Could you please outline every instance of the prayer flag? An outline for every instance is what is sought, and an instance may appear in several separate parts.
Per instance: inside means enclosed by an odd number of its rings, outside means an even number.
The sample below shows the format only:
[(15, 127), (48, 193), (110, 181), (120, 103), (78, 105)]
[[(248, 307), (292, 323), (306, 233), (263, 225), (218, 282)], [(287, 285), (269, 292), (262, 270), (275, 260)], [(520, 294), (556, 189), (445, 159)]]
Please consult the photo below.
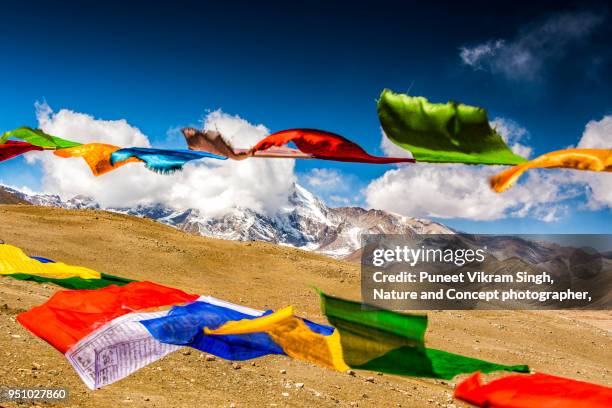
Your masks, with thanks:
[(55, 155), (63, 158), (82, 157), (88, 165), (95, 176), (99, 176), (115, 169), (127, 163), (134, 162), (139, 162), (140, 160), (136, 158), (129, 158), (123, 161), (119, 161), (114, 164), (110, 163), (111, 154), (122, 148), (113, 145), (98, 143), (89, 143), (73, 147), (60, 149), (53, 151)]
[(169, 149), (158, 149), (133, 147), (131, 148), (123, 148), (112, 153), (110, 159), (110, 164), (114, 166), (118, 163), (134, 158), (144, 162), (147, 168), (158, 173), (167, 174), (180, 170), (187, 162), (204, 158), (213, 158), (221, 160), (225, 160), (228, 158), (210, 153), (179, 149), (175, 150)]
[(98, 272), (88, 268), (69, 265), (60, 262), (56, 262), (43, 258), (29, 257), (20, 249), (14, 246), (7, 244), (0, 244), (0, 275), (9, 276), (16, 279), (23, 280), (29, 280), (41, 283), (46, 282), (54, 283), (65, 288), (76, 289), (93, 289), (113, 285), (124, 285), (132, 281), (132, 280)]
[(495, 408), (539, 408), (543, 407), (566, 408), (607, 408), (612, 407), (612, 388), (581, 381), (549, 375), (542, 373), (536, 373), (532, 375), (511, 375), (494, 380), (486, 384), (482, 383), (480, 373), (475, 373), (457, 385), (454, 395), (455, 397), (480, 407)]
[(229, 321), (217, 329), (209, 329), (205, 327), (205, 334), (212, 335), (239, 335), (255, 333), (267, 333), (275, 343), (277, 343), (288, 356), (340, 371), (345, 371), (349, 368), (343, 360), (338, 332), (334, 330), (330, 333), (323, 334), (313, 330), (312, 325), (308, 325), (300, 318), (293, 315), (293, 309), (291, 306), (270, 314), (252, 319), (245, 319), (238, 321)]
[(39, 147), (47, 149), (55, 149), (71, 147), (80, 145), (80, 143), (67, 140), (54, 136), (45, 133), (41, 130), (28, 127), (21, 127), (14, 130), (5, 132), (3, 134), (0, 138), (0, 143), (3, 143), (10, 137), (16, 138), (32, 144)]
[(545, 154), (525, 163), (515, 166), (500, 173), (492, 177), (490, 181), (492, 189), (497, 192), (502, 192), (511, 187), (525, 171), (534, 168), (569, 168), (579, 170), (583, 170), (607, 172), (612, 172), (612, 149), (566, 149)]
[(513, 153), (498, 133), (490, 126), (485, 109), (451, 101), (445, 104), (430, 103), (425, 97), (414, 97), (403, 94), (397, 94), (385, 89), (381, 94), (378, 104), (378, 113), (380, 122), (387, 137), (395, 144), (412, 153), (417, 162), (463, 163), (472, 164), (518, 164), (527, 160)]
[(274, 133), (263, 139), (254, 146), (251, 150), (252, 154), (264, 153), (269, 149), (275, 147), (281, 147), (291, 142), (295, 144), (302, 153), (306, 154), (318, 159), (330, 160), (348, 162), (357, 162), (379, 164), (400, 163), (404, 162), (413, 163), (414, 159), (408, 158), (372, 156), (357, 144), (339, 135), (327, 131), (312, 129), (290, 129)]
[(323, 311), (329, 321), (339, 332), (345, 361), (350, 367), (406, 376), (413, 376), (450, 379), (459, 374), (478, 371), (489, 372), (500, 370), (528, 372), (528, 367), (523, 365), (515, 366), (506, 366), (425, 347), (424, 338), (428, 318), (424, 315), (415, 315), (403, 314), (387, 310), (369, 308), (369, 306), (320, 293), (322, 300)]
[(0, 144), (0, 162), (4, 161), (28, 152), (31, 151), (41, 151), (44, 149), (42, 147), (36, 146), (26, 142), (8, 140), (4, 143)]
[(180, 290), (145, 281), (142, 282), (132, 282), (124, 286), (118, 286), (112, 285), (104, 288), (92, 290), (70, 290), (58, 291), (44, 303), (18, 315), (17, 319), (23, 326), (36, 335), (49, 343), (63, 354), (82, 338), (115, 318), (131, 312), (194, 301), (199, 296), (186, 293)]

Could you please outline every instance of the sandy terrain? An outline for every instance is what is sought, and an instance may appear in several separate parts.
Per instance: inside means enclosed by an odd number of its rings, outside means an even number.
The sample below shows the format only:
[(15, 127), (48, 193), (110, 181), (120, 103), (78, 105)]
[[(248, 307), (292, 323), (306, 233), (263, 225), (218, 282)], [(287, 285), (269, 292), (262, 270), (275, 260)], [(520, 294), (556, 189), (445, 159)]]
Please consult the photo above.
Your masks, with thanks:
[[(187, 349), (173, 354), (119, 382), (94, 392), (88, 390), (61, 354), (22, 328), (15, 320), (16, 314), (44, 301), (59, 288), (52, 286), (0, 278), (0, 385), (67, 387), (71, 398), (60, 406), (89, 407), (121, 407), (268, 406), (461, 407), (466, 405), (451, 399), (452, 388), (462, 377), (449, 382), (414, 378), (404, 378), (359, 371), (356, 376), (335, 372), (279, 356), (259, 359), (234, 365), (220, 359), (206, 362), (199, 350)], [(200, 294), (208, 294), (261, 309), (294, 305), (300, 315), (322, 322), (318, 298), (309, 285), (315, 285), (332, 294), (359, 299), (359, 266), (298, 250), (261, 243), (239, 243), (209, 239), (184, 233), (152, 221), (98, 211), (73, 211), (43, 207), (0, 205), (0, 239), (23, 248), (29, 253), (88, 267), (111, 274), (162, 283)], [(612, 312), (452, 312), (429, 312), (428, 346), (508, 364), (526, 363), (536, 370), (612, 386)], [(375, 381), (365, 381), (371, 375)], [(294, 383), (304, 383), (303, 389)]]

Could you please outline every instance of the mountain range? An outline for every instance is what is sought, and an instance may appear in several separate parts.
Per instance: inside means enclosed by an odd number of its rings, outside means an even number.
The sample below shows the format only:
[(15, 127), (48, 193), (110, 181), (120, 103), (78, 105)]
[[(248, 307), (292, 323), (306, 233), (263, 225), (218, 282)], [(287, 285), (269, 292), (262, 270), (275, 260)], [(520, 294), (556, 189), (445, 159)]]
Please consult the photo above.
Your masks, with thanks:
[(142, 217), (146, 217), (188, 232), (218, 239), (246, 241), (261, 241), (290, 246), (321, 253), (336, 258), (358, 258), (361, 246), (361, 235), (366, 234), (423, 234), (427, 233), (442, 234), (455, 233), (452, 229), (431, 220), (409, 217), (373, 209), (368, 210), (358, 207), (331, 207), (300, 185), (295, 183), (288, 197), (288, 204), (272, 214), (263, 214), (247, 208), (233, 208), (224, 215), (217, 217), (206, 216), (196, 209), (176, 210), (160, 204), (143, 205), (127, 208), (118, 207), (104, 208), (91, 198), (79, 195), (67, 200), (62, 200), (59, 195), (29, 193), (6, 186), (0, 186), (0, 203), (14, 204), (23, 203), (72, 209), (100, 209)]

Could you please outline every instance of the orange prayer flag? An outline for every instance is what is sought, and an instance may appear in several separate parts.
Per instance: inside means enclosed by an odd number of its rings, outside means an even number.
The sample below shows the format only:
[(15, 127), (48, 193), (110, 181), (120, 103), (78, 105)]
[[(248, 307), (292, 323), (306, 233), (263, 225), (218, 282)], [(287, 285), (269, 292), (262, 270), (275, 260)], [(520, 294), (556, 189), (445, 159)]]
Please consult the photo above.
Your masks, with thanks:
[(122, 148), (113, 145), (98, 143), (89, 143), (73, 147), (60, 149), (54, 151), (54, 154), (60, 157), (66, 158), (77, 157), (82, 157), (86, 162), (95, 176), (99, 176), (115, 169), (129, 162), (140, 162), (140, 160), (136, 158), (130, 158), (124, 161), (118, 162), (113, 165), (110, 161), (112, 153)]
[(612, 172), (612, 149), (567, 149), (551, 152), (540, 156), (533, 160), (515, 166), (493, 176), (490, 180), (491, 188), (497, 192), (502, 192), (511, 187), (514, 182), (526, 171), (532, 168), (569, 168), (579, 170), (599, 171)]

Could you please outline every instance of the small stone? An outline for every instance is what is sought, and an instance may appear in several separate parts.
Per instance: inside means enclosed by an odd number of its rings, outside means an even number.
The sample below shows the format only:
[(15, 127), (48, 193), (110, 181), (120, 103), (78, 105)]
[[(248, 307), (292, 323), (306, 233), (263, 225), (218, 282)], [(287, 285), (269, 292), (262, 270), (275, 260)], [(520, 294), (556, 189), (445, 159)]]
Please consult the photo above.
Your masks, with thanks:
[(150, 401), (150, 398), (146, 397), (148, 398), (144, 398), (145, 403), (146, 402)]
[(190, 350), (186, 350), (181, 353), (186, 356), (191, 355), (191, 351)]
[(216, 359), (216, 357), (212, 355), (208, 354), (205, 356), (205, 360), (208, 361), (215, 361)]
[(349, 404), (349, 406), (353, 407), (357, 407), (359, 406), (357, 402), (351, 401)]
[(304, 383), (295, 383), (294, 387), (299, 389), (304, 388)]
[(232, 368), (236, 370), (240, 369), (243, 367), (238, 363), (232, 363)]
[(280, 372), (280, 374), (286, 374), (286, 370), (285, 369), (281, 369)]
[(347, 374), (351, 376), (355, 376), (356, 374), (357, 373), (353, 370), (350, 370), (350, 369), (346, 371)]
[(284, 397), (289, 397), (290, 394), (287, 392), (283, 392), (282, 395)]
[(236, 404), (232, 402), (232, 403), (229, 404), (229, 408), (236, 408)]
[(41, 367), (41, 365), (35, 362), (33, 363), (32, 364), (32, 370), (39, 370)]
[(370, 376), (368, 377), (367, 378), (366, 376), (365, 381), (368, 382), (374, 383), (375, 380), (374, 377)]
[(16, 334), (12, 334), (11, 337), (16, 339), (21, 338), (21, 336)]
[(368, 394), (364, 393), (363, 393), (361, 397), (365, 399), (369, 398)]
[(257, 365), (255, 364), (257, 363), (253, 362), (252, 361), (251, 366), (255, 367)]
[(383, 376), (383, 373), (382, 372), (378, 372), (377, 375), (379, 376)]

